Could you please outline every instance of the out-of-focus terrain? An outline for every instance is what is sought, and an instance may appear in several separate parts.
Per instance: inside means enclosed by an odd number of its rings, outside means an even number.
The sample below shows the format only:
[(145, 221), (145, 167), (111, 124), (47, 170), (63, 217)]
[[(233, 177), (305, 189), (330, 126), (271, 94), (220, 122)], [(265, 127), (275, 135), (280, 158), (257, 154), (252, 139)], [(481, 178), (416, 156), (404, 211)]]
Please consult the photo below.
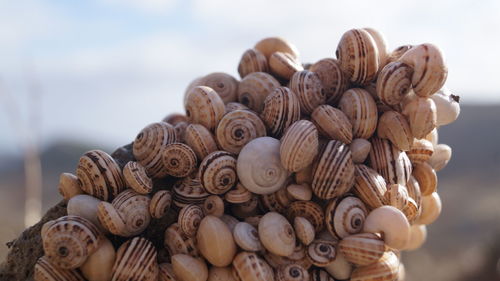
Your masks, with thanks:
[[(453, 158), (447, 167), (438, 173), (439, 181), (439, 193), (443, 202), (443, 211), (441, 217), (428, 228), (428, 240), (422, 249), (403, 254), (409, 281), (428, 280), (437, 281), (460, 280), (500, 280), (500, 129), (500, 105), (483, 106), (475, 105), (462, 106), (462, 112), (458, 121), (440, 129), (439, 141), (448, 144), (453, 148)], [(7, 249), (5, 243), (17, 237), (23, 229), (24, 193), (23, 165), (22, 159), (0, 155), (0, 262), (4, 259)], [(114, 149), (75, 141), (59, 141), (44, 149), (41, 157), (44, 177), (43, 206), (44, 211), (61, 199), (57, 191), (59, 173), (74, 171), (80, 155), (91, 148), (99, 148), (110, 153)]]

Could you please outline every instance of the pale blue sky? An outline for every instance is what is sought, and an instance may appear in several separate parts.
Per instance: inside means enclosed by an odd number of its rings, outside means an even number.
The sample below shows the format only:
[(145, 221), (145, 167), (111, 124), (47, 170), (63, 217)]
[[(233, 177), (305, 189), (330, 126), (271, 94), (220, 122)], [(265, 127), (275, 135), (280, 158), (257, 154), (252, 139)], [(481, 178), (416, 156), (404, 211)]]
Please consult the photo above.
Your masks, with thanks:
[[(214, 71), (223, 71), (237, 76), (236, 69), (241, 54), (263, 36), (278, 35), (287, 38), (299, 47), (302, 61), (311, 62), (334, 55), (337, 43), (343, 32), (350, 28), (371, 26), (384, 33), (391, 49), (403, 44), (430, 42), (437, 44), (445, 54), (450, 71), (447, 85), (461, 96), (465, 102), (500, 102), (499, 78), (500, 48), (500, 1), (493, 0), (481, 1), (425, 0), (421, 1), (294, 1), (166, 0), (52, 0), (0, 0), (0, 90), (8, 92), (11, 101), (7, 102), (5, 95), (0, 95), (0, 151), (19, 151), (17, 127), (29, 128), (22, 124), (37, 124), (37, 133), (43, 146), (60, 137), (87, 140), (114, 147), (132, 140), (141, 128), (173, 111), (183, 112), (181, 102), (184, 89), (192, 78)], [(40, 84), (41, 94), (37, 99), (30, 98), (28, 87), (33, 79)], [(20, 109), (20, 125), (13, 126), (8, 109)], [(36, 108), (34, 120), (29, 120), (30, 108)]]

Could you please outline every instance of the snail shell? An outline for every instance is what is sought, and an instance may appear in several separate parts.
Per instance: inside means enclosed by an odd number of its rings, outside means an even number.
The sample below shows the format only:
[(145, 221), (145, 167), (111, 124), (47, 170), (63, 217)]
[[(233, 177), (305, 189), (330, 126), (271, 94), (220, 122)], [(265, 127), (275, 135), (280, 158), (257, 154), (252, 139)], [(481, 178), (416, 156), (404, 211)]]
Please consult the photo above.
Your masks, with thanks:
[(287, 53), (296, 58), (300, 55), (295, 45), (283, 38), (279, 37), (267, 37), (257, 42), (254, 48), (259, 51), (268, 59), (275, 52), (282, 52)]
[(168, 144), (176, 142), (177, 139), (175, 130), (173, 126), (164, 122), (160, 122), (151, 124), (144, 128), (137, 136), (133, 144), (133, 152), (134, 156), (141, 165), (145, 167), (148, 175), (153, 178), (160, 178), (167, 175), (163, 165), (161, 150)]
[(147, 194), (151, 192), (153, 188), (153, 182), (151, 178), (147, 175), (146, 170), (139, 162), (130, 161), (123, 167), (123, 175), (127, 186), (131, 188), (138, 193), (143, 194)]
[(396, 146), (401, 150), (406, 151), (410, 150), (414, 139), (410, 126), (405, 116), (400, 113), (396, 111), (386, 111), (380, 116), (377, 132), (378, 137), (388, 139)]
[(313, 281), (335, 281), (335, 279), (326, 271), (322, 269), (318, 268), (314, 268), (311, 272), (310, 274), (311, 278), (310, 280)]
[(77, 177), (81, 184), (81, 189), (88, 194), (105, 201), (110, 200), (120, 193), (125, 187), (120, 168), (112, 157), (103, 151), (97, 150), (93, 150), (85, 153), (80, 159), (76, 171)]
[(229, 152), (223, 151), (215, 151), (204, 158), (199, 169), (199, 176), (201, 184), (209, 193), (216, 194), (223, 194), (232, 188), (238, 181), (236, 170), (237, 161)]
[(309, 201), (312, 199), (312, 191), (309, 185), (307, 184), (294, 184), (287, 186), (286, 190), (289, 196), (296, 200)]
[(209, 194), (201, 184), (198, 176), (198, 172), (194, 172), (194, 173), (187, 177), (179, 180), (174, 184), (173, 189), (173, 193), (172, 197), (174, 205), (181, 208), (189, 204), (194, 204), (198, 205), (202, 204), (209, 195)]
[(387, 251), (378, 261), (369, 265), (365, 266), (358, 267), (352, 272), (351, 279), (353, 281), (368, 281), (373, 280), (388, 281), (395, 280), (398, 274), (399, 270), (399, 260), (395, 253), (391, 251)]
[(353, 265), (346, 260), (343, 254), (339, 251), (337, 251), (337, 255), (334, 261), (323, 268), (331, 275), (331, 276), (335, 278), (334, 280), (348, 280), (350, 277), (353, 269)]
[(328, 231), (335, 237), (341, 239), (351, 235), (359, 233), (362, 230), (365, 219), (368, 214), (365, 204), (358, 198), (349, 195), (343, 198), (338, 198), (329, 202), (325, 211), (325, 220)]
[(305, 245), (308, 245), (314, 240), (315, 236), (315, 231), (314, 227), (306, 218), (302, 217), (295, 217), (294, 222), (294, 227), (297, 238)]
[(323, 136), (333, 140), (338, 140), (348, 144), (352, 142), (352, 126), (347, 116), (340, 110), (329, 105), (320, 105), (312, 112), (311, 119), (318, 129), (319, 133)]
[(327, 240), (314, 240), (308, 247), (306, 252), (308, 257), (314, 265), (320, 267), (324, 267), (329, 264), (335, 260), (337, 251), (335, 246), (335, 242)]
[(425, 139), (414, 139), (413, 144), (410, 150), (406, 152), (406, 153), (413, 165), (418, 164), (424, 163), (430, 159), (434, 151), (434, 149), (433, 144), (429, 141)]
[(216, 195), (215, 195), (208, 196), (203, 205), (203, 211), (205, 215), (212, 215), (218, 217), (222, 216), (224, 213), (224, 202), (222, 198)]
[(308, 272), (305, 268), (298, 264), (291, 264), (287, 265), (281, 266), (276, 269), (275, 280), (278, 281), (310, 281), (309, 273)]
[(174, 126), (180, 123), (186, 123), (188, 122), (188, 118), (183, 114), (179, 113), (172, 113), (163, 118), (162, 122), (168, 123)]
[(349, 147), (345, 144), (339, 141), (331, 140), (319, 154), (319, 159), (315, 164), (313, 171), (313, 176), (312, 189), (315, 195), (322, 199), (330, 199), (341, 195), (349, 191), (354, 182), (354, 165), (352, 161), (351, 153)]
[(238, 157), (237, 164), (238, 177), (242, 184), (251, 192), (259, 194), (268, 194), (276, 191), (284, 186), (289, 175), (288, 171), (283, 167), (280, 158), (280, 142), (276, 139), (269, 137), (261, 137), (253, 140), (243, 147)]
[(382, 33), (372, 28), (363, 28), (363, 30), (367, 31), (372, 37), (376, 44), (378, 52), (379, 63), (379, 67), (380, 69), (386, 65), (389, 53), (387, 47), (386, 39), (385, 38)]
[(291, 54), (282, 52), (275, 52), (269, 57), (268, 61), (271, 72), (277, 76), (286, 80), (290, 80), (294, 73), (304, 70), (303, 66), (298, 62), (297, 58), (293, 57)]
[(241, 78), (245, 78), (248, 74), (256, 72), (268, 72), (269, 70), (267, 59), (259, 50), (255, 49), (249, 49), (244, 52), (240, 60), (238, 67), (238, 72)]
[(261, 117), (268, 129), (268, 131), (271, 136), (280, 137), (289, 126), (300, 119), (300, 104), (299, 99), (288, 87), (276, 87), (272, 93), (267, 96), (264, 102), (264, 108)]
[(421, 205), (422, 197), (419, 184), (417, 180), (412, 176), (411, 175), (406, 186), (409, 197), (413, 199), (417, 205), (420, 210)]
[(375, 78), (379, 68), (379, 54), (376, 42), (367, 30), (361, 29), (351, 29), (343, 34), (336, 51), (336, 55), (339, 61), (341, 67), (351, 82), (357, 85), (365, 85), (370, 82)]
[(409, 50), (415, 46), (411, 45), (403, 45), (398, 47), (391, 52), (388, 57), (388, 63), (396, 61), (405, 53)]
[(238, 101), (242, 104), (248, 107), (252, 110), (258, 113), (261, 113), (264, 107), (264, 102), (267, 96), (274, 91), (277, 87), (280, 87), (280, 83), (271, 75), (267, 73), (261, 72), (255, 72), (244, 77), (241, 81), (238, 90)]
[(173, 143), (168, 145), (163, 149), (162, 156), (162, 160), (167, 174), (176, 177), (185, 177), (195, 171), (197, 167), (197, 157), (195, 153), (188, 145), (181, 143)]
[(247, 202), (252, 199), (252, 193), (245, 188), (241, 183), (238, 183), (235, 188), (229, 191), (225, 194), (225, 199), (227, 202), (237, 204)]
[(84, 218), (88, 220), (102, 232), (104, 233), (107, 231), (101, 224), (98, 219), (98, 215), (97, 214), (98, 210), (98, 206), (101, 200), (89, 195), (84, 194), (80, 194), (73, 197), (68, 201), (67, 207), (67, 211), (68, 215), (78, 216)]
[(292, 264), (297, 264), (301, 266), (306, 269), (309, 269), (312, 265), (312, 263), (308, 257), (306, 251), (307, 247), (300, 243), (296, 243), (295, 249), (293, 254), (287, 257), (276, 255), (268, 251), (264, 253), (264, 257), (271, 267), (275, 269), (281, 266), (284, 266)]
[(303, 217), (313, 224), (316, 233), (323, 229), (325, 217), (322, 208), (317, 204), (311, 201), (296, 201), (291, 203), (287, 210), (287, 216), (290, 221), (294, 220), (296, 216), (297, 217)]
[(419, 185), (422, 196), (427, 196), (431, 194), (436, 191), (437, 187), (437, 181), (438, 181), (436, 173), (432, 167), (427, 163), (422, 163), (414, 165), (412, 175), (417, 181)]
[(449, 89), (444, 87), (429, 98), (431, 98), (435, 102), (436, 106), (437, 118), (436, 122), (437, 126), (441, 126), (449, 124), (455, 121), (458, 117), (460, 113), (459, 96), (453, 95)]
[(172, 256), (178, 254), (186, 254), (195, 257), (199, 255), (196, 245), (195, 237), (191, 237), (184, 234), (181, 230), (178, 223), (174, 223), (168, 227), (165, 231), (164, 236), (164, 245), (168, 252)]
[(111, 280), (113, 266), (116, 258), (116, 252), (112, 243), (107, 239), (103, 238), (100, 243), (98, 248), (93, 254), (89, 256), (84, 264), (80, 268), (81, 271), (85, 278), (90, 281), (104, 281)]
[(418, 139), (424, 138), (428, 134), (436, 127), (437, 122), (436, 107), (434, 102), (432, 99), (428, 98), (417, 97), (408, 103), (403, 107), (403, 114), (407, 117), (413, 136)]
[(405, 52), (398, 60), (409, 65), (414, 69), (413, 74), (411, 79), (414, 92), (421, 97), (428, 97), (432, 95), (442, 88), (447, 78), (448, 70), (444, 62), (443, 56), (440, 50), (433, 44), (426, 43), (424, 44), (418, 45)]
[(225, 113), (225, 108), (223, 100), (220, 97), (212, 88), (204, 86), (198, 86), (190, 90), (185, 104), (186, 110), (186, 115), (190, 123), (200, 124), (207, 128), (208, 130), (213, 131), (216, 127), (218, 123)]
[(237, 223), (239, 223), (239, 220), (234, 217), (230, 215), (225, 214), (221, 216), (220, 219), (221, 220), (227, 225), (231, 232), (231, 233), (234, 232), (234, 229)]
[(386, 183), (406, 185), (411, 174), (412, 168), (411, 163), (405, 152), (398, 149), (387, 140), (375, 137), (371, 139), (372, 147), (369, 155), (371, 167), (383, 176), (386, 181)]
[(384, 196), (384, 201), (388, 203), (387, 204), (395, 207), (402, 211), (405, 209), (408, 204), (408, 200), (410, 199), (406, 187), (403, 186), (398, 184), (391, 184), (387, 186), (387, 190)]
[(177, 142), (181, 142), (184, 143), (185, 141), (185, 134), (187, 127), (190, 124), (187, 122), (180, 122), (174, 126), (174, 129), (176, 133), (177, 138)]
[(442, 208), (442, 203), (438, 193), (434, 192), (430, 195), (422, 197), (422, 210), (420, 216), (415, 223), (418, 224), (425, 224), (427, 225), (433, 223), (439, 216), (441, 212)]
[(331, 58), (327, 58), (319, 61), (315, 63), (311, 66), (309, 70), (316, 73), (319, 77), (323, 86), (324, 91), (326, 96), (326, 103), (331, 105), (336, 104), (339, 100), (341, 96), (347, 89), (349, 85), (347, 78), (341, 68), (339, 62), (335, 59)]
[(450, 160), (452, 155), (452, 148), (445, 144), (438, 144), (434, 146), (434, 152), (430, 159), (427, 160), (429, 164), (435, 171), (439, 171), (445, 167)]
[(401, 209), (404, 214), (411, 225), (412, 224), (413, 224), (420, 215), (421, 209), (420, 210), (420, 205), (418, 205), (414, 199), (408, 196), (406, 201), (406, 205)]
[(158, 219), (162, 218), (167, 213), (170, 208), (172, 201), (172, 196), (170, 191), (166, 190), (160, 190), (154, 194), (150, 202), (149, 209), (151, 217)]
[(77, 176), (74, 175), (70, 173), (62, 173), (60, 176), (59, 180), (58, 189), (59, 192), (67, 202), (69, 200), (73, 197), (77, 195), (82, 194), (84, 193), (81, 188)]
[(274, 281), (274, 273), (272, 269), (267, 262), (260, 258), (257, 254), (243, 251), (236, 256), (232, 262), (236, 279), (243, 281)]
[(364, 163), (368, 155), (371, 150), (371, 144), (368, 140), (359, 138), (357, 138), (352, 141), (349, 147), (351, 151), (352, 159), (354, 164), (360, 164)]
[(178, 218), (178, 222), (180, 230), (186, 235), (192, 237), (196, 234), (201, 221), (204, 217), (204, 213), (202, 208), (197, 205), (188, 205), (183, 207), (179, 213)]
[(398, 209), (392, 206), (383, 206), (376, 209), (372, 210), (366, 218), (363, 228), (363, 232), (380, 233), (386, 245), (389, 247), (397, 249), (403, 249), (407, 242), (410, 228), (409, 222), (404, 214)]
[(367, 139), (371, 137), (377, 128), (378, 114), (377, 106), (373, 98), (366, 90), (359, 88), (352, 88), (345, 92), (342, 96), (339, 103), (339, 108), (349, 119), (352, 125), (354, 138), (362, 138)]
[(294, 250), (296, 241), (296, 237), (293, 228), (286, 218), (278, 213), (274, 212), (267, 213), (260, 219), (258, 227), (259, 237), (263, 246), (269, 251), (274, 254), (282, 256), (288, 256), (292, 254)]
[(259, 214), (259, 200), (258, 196), (254, 195), (252, 195), (252, 197), (249, 201), (238, 204), (233, 204), (231, 207), (231, 211), (233, 215), (239, 218), (244, 218), (257, 215)]
[[(312, 164), (307, 167), (299, 171), (294, 174), (296, 184), (307, 184), (311, 186), (313, 178), (312, 180), (313, 173), (312, 175), (313, 169), (314, 164)], [(319, 147), (323, 146), (322, 145), (321, 140), (323, 139), (319, 139)], [(320, 149), (318, 149), (318, 152), (322, 150)]]
[(266, 136), (266, 127), (258, 115), (248, 110), (236, 110), (226, 114), (221, 120), (216, 130), (216, 136), (218, 144), (222, 149), (231, 153), (238, 154), (247, 143), (256, 138)]
[(214, 137), (210, 131), (206, 128), (201, 125), (197, 124), (191, 124), (187, 126), (185, 133), (185, 141), (188, 146), (194, 151), (198, 159), (203, 159), (209, 154), (217, 150), (217, 145)]
[(386, 182), (383, 177), (374, 170), (367, 166), (360, 164), (355, 166), (355, 174), (354, 193), (371, 209), (377, 208), (382, 206), (386, 204), (384, 196), (387, 190)]
[(64, 216), (51, 222), (48, 227), (42, 232), (43, 247), (45, 255), (48, 261), (55, 266), (62, 269), (74, 269), (82, 265), (90, 255), (96, 251), (103, 236), (96, 227), (88, 220), (81, 217), (69, 215), (70, 216)]
[(36, 262), (34, 269), (34, 280), (37, 281), (84, 281), (85, 279), (78, 271), (69, 269), (63, 269), (56, 266), (50, 262), (46, 256), (41, 256)]
[(408, 242), (405, 247), (405, 250), (409, 250), (410, 251), (415, 250), (421, 247), (424, 243), (427, 237), (427, 229), (425, 225), (412, 225), (410, 229), (410, 236)]
[(384, 103), (388, 105), (394, 105), (399, 104), (408, 93), (411, 88), (411, 78), (413, 74), (413, 68), (406, 64), (401, 62), (391, 62), (384, 67), (381, 71), (377, 79), (376, 89), (377, 93), (377, 97)]
[(339, 250), (348, 261), (358, 266), (363, 266), (371, 264), (375, 262), (382, 257), (386, 249), (384, 242), (378, 235), (371, 233), (362, 233), (349, 236), (341, 240), (338, 246)]
[(263, 208), (267, 211), (271, 211), (275, 212), (282, 213), (286, 212), (287, 208), (291, 204), (292, 200), (288, 195), (287, 189), (283, 188), (282, 188), (277, 191), (273, 193), (269, 194), (262, 195), (261, 198), (261, 203)]
[(203, 77), (201, 82), (203, 86), (206, 86), (214, 90), (220, 97), (224, 103), (233, 102), (237, 101), (238, 81), (232, 76), (226, 73), (219, 72), (215, 72), (207, 75)]
[[(188, 96), (192, 89), (197, 86), (202, 86), (202, 82), (203, 76), (202, 77), (198, 77), (192, 80), (188, 86), (187, 87), (184, 93), (183, 103), (185, 107), (187, 100)], [(168, 121), (167, 123), (169, 123)]]
[(300, 104), (301, 112), (304, 114), (311, 114), (315, 108), (322, 104), (326, 103), (326, 96), (324, 92), (323, 86), (319, 77), (316, 73), (308, 70), (304, 70), (295, 73), (291, 78), (289, 85), (290, 89), (298, 96)]
[(217, 267), (213, 266), (209, 269), (208, 280), (206, 281), (237, 281), (233, 275), (233, 271), (232, 267)]
[(206, 264), (203, 260), (192, 257), (188, 255), (182, 254), (177, 254), (172, 256), (172, 267), (175, 274), (179, 280), (184, 281), (206, 281), (208, 278), (208, 269)]
[(230, 265), (236, 253), (237, 249), (232, 233), (228, 226), (220, 219), (214, 216), (208, 215), (201, 222), (196, 236), (199, 250), (204, 257), (212, 264), (216, 266), (222, 267)]
[(162, 263), (160, 264), (159, 265), (159, 270), (158, 281), (176, 281), (178, 280), (174, 272), (173, 273), (173, 268), (172, 264), (168, 263)]
[(233, 232), (234, 239), (237, 245), (246, 251), (254, 252), (261, 251), (263, 248), (261, 243), (259, 239), (259, 235), (256, 228), (250, 224), (245, 222), (240, 222), (235, 225)]
[(281, 140), (280, 150), (281, 162), (286, 169), (292, 172), (296, 172), (305, 168), (312, 163), (318, 152), (318, 132), (315, 126), (312, 122), (305, 120), (299, 120), (291, 125), (284, 134)]
[(233, 111), (238, 110), (251, 110), (248, 107), (238, 102), (230, 102), (226, 104), (225, 107), (226, 114), (227, 114)]

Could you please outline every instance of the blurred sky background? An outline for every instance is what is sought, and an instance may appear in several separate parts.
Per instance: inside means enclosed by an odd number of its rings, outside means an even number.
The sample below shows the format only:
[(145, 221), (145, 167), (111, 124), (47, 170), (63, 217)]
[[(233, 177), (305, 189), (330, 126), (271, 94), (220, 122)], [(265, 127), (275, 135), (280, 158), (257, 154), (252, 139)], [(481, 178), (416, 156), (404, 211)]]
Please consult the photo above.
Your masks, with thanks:
[(138, 131), (147, 124), (159, 120), (169, 112), (183, 112), (182, 101), (184, 89), (192, 79), (210, 72), (223, 71), (237, 76), (236, 68), (242, 53), (262, 37), (275, 35), (284, 36), (299, 47), (302, 62), (313, 62), (325, 57), (333, 57), (338, 42), (343, 32), (354, 27), (374, 27), (384, 33), (391, 50), (402, 44), (432, 42), (439, 46), (445, 54), (449, 68), (448, 86), (461, 96), (463, 103), (499, 103), (500, 51), (500, 0), (472, 1), (467, 0), (377, 1), (275, 1), (255, 0), (251, 1), (201, 0), (188, 1), (172, 0), (14, 0), (0, 0), (0, 153), (19, 153), (22, 149), (17, 142), (22, 128), (31, 130), (43, 147), (56, 139), (67, 138), (88, 141), (108, 147), (115, 147), (133, 140)]

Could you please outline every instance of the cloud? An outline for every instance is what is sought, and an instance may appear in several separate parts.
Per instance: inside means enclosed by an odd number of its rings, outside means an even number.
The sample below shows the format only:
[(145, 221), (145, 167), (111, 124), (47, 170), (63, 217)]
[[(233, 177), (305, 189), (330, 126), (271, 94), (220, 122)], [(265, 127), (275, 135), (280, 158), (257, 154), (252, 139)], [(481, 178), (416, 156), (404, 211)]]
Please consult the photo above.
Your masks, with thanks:
[(151, 13), (164, 13), (172, 10), (176, 5), (179, 2), (175, 0), (98, 0), (105, 3), (119, 6), (123, 6), (141, 10), (141, 11)]

